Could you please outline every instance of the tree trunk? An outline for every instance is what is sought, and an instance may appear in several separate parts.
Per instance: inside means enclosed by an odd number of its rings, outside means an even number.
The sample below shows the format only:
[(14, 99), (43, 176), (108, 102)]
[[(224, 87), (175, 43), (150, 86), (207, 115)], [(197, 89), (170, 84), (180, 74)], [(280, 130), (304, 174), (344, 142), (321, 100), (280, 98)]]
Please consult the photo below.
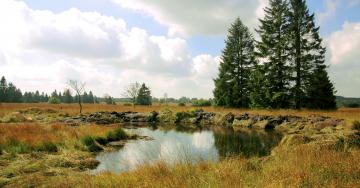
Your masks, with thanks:
[(81, 101), (81, 97), (78, 93), (78, 102), (80, 109), (80, 114), (82, 114), (82, 106)]

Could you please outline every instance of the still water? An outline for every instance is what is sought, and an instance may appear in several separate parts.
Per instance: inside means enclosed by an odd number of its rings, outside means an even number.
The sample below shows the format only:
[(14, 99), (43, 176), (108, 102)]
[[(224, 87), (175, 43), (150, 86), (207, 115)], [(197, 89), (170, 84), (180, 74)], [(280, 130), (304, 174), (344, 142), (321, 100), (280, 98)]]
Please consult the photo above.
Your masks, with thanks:
[(163, 129), (140, 128), (136, 129), (128, 129), (127, 132), (150, 137), (154, 139), (149, 141), (143, 140), (138, 140), (130, 141), (122, 148), (114, 152), (101, 153), (96, 158), (100, 163), (98, 167), (92, 173), (96, 173), (104, 171), (109, 171), (117, 173), (124, 172), (135, 169), (144, 164), (149, 164), (161, 161), (165, 162), (169, 164), (174, 164), (182, 162), (190, 162), (195, 163), (201, 160), (217, 162), (225, 157), (240, 155), (247, 157), (254, 156), (264, 156), (270, 154), (272, 148), (278, 144), (282, 136), (276, 132), (270, 132), (250, 130), (242, 131), (235, 131), (231, 129), (220, 128), (209, 130), (193, 130), (189, 131), (176, 129)]

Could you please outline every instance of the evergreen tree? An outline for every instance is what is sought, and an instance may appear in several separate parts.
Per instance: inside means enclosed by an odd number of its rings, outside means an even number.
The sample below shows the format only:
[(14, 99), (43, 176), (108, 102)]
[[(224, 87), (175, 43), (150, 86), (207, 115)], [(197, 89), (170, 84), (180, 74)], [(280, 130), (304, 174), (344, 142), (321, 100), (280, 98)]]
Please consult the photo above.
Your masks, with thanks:
[(0, 81), (0, 102), (6, 102), (6, 98), (7, 98), (6, 94), (7, 86), (8, 88), (7, 82), (4, 76), (3, 75)]
[(329, 78), (326, 70), (326, 66), (322, 65), (324, 66), (317, 66), (311, 76), (307, 90), (307, 99), (306, 104), (307, 104), (306, 108), (319, 109), (336, 109), (336, 98), (334, 94), (334, 87)]
[(87, 92), (84, 92), (82, 96), (83, 103), (89, 103), (89, 100)]
[(105, 99), (106, 104), (113, 105), (115, 105), (116, 104), (113, 98), (114, 97), (108, 96), (106, 96)]
[(262, 65), (257, 65), (255, 70), (252, 73), (250, 77), (250, 83), (249, 83), (251, 88), (250, 99), (250, 107), (253, 108), (266, 108), (270, 107), (270, 102), (269, 91), (268, 91), (270, 84), (266, 78), (265, 77), (267, 71), (266, 70), (266, 66)]
[(88, 97), (88, 103), (89, 103), (93, 104), (94, 102), (94, 96), (92, 92), (93, 91), (90, 91)]
[(295, 108), (298, 109), (306, 106), (305, 102), (306, 96), (306, 91), (309, 86), (311, 77), (317, 64), (324, 64), (324, 59), (325, 49), (322, 45), (321, 37), (320, 39), (319, 34), (319, 27), (316, 27), (314, 21), (314, 14), (310, 14), (305, 0), (290, 0), (290, 5), (289, 18), (291, 29), (291, 40), (289, 41), (292, 46), (292, 53), (293, 65), (295, 73), (294, 79), (295, 83), (292, 89), (294, 100)]
[[(288, 17), (289, 11), (287, 0), (270, 0), (270, 6), (265, 9), (265, 18), (260, 20), (261, 25), (257, 31), (261, 37), (261, 41), (257, 43), (257, 48), (259, 52), (257, 55), (264, 60), (264, 64), (266, 71), (264, 77), (268, 84), (266, 88), (262, 87), (266, 90), (269, 104), (264, 105), (274, 108), (288, 108), (290, 105), (290, 78), (291, 74), (290, 63), (290, 50), (289, 44), (290, 30)], [(258, 105), (264, 102), (264, 98), (253, 97), (252, 100), (258, 99), (262, 101), (252, 101)]]
[(40, 101), (40, 95), (39, 91), (36, 91), (34, 95), (34, 101), (32, 102), (39, 103)]
[(250, 95), (249, 78), (252, 71), (256, 63), (254, 53), (254, 40), (247, 27), (242, 23), (242, 22), (238, 17), (229, 29), (229, 33), (227, 38), (225, 42), (226, 46), (222, 53), (222, 62), (219, 69), (219, 73), (218, 78), (214, 79), (215, 84), (214, 97), (215, 105), (219, 106), (236, 107), (249, 107), (250, 103)]
[(139, 90), (138, 96), (136, 98), (136, 103), (139, 105), (150, 105), (152, 104), (151, 97), (151, 92), (149, 88), (144, 84), (146, 83), (143, 83)]
[(73, 103), (73, 98), (69, 89), (66, 89), (63, 93), (63, 102), (68, 104)]

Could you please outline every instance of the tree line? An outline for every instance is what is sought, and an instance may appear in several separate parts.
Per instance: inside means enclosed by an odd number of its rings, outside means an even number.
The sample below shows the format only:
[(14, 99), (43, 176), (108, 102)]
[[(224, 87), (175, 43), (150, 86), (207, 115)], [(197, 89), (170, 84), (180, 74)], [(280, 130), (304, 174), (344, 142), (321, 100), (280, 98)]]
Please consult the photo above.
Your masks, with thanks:
[[(62, 92), (55, 90), (49, 95), (46, 93), (37, 91), (33, 92), (26, 92), (22, 94), (21, 90), (18, 88), (11, 82), (7, 83), (6, 77), (2, 76), (0, 83), (0, 102), (3, 103), (42, 103), (47, 102), (55, 104), (62, 103), (66, 103), (68, 104), (73, 103), (77, 103), (79, 97), (77, 95), (73, 96), (70, 90), (66, 89)], [(99, 103), (99, 98), (94, 95), (90, 90), (89, 93), (85, 92), (82, 93), (81, 96), (82, 103)]]
[(222, 53), (222, 62), (219, 68), (219, 75), (214, 81), (215, 85), (214, 96), (214, 103), (218, 106), (249, 108), (293, 108), (332, 109), (336, 108), (336, 101), (334, 87), (328, 76), (325, 63), (325, 55), (326, 49), (323, 45), (319, 32), (320, 27), (316, 26), (314, 14), (309, 12), (307, 5), (305, 0), (270, 0), (269, 6), (264, 9), (265, 13), (265, 17), (260, 20), (260, 26), (255, 30), (260, 37), (260, 41), (256, 41), (248, 29), (238, 17), (228, 30), (228, 36), (225, 42), (226, 46)]

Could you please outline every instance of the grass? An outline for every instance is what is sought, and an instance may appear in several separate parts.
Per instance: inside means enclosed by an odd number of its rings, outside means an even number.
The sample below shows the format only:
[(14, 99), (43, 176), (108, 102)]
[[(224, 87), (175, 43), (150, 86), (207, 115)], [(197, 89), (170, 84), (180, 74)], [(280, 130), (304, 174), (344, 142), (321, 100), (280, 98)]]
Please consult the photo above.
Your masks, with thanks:
[[(146, 165), (130, 172), (121, 174), (105, 173), (94, 175), (83, 172), (94, 167), (98, 164), (91, 152), (96, 147), (105, 146), (108, 142), (127, 138), (126, 133), (117, 126), (101, 126), (90, 124), (71, 127), (61, 124), (38, 121), (39, 117), (44, 118), (55, 118), (59, 116), (78, 115), (78, 105), (22, 104), (0, 104), (0, 119), (10, 121), (1, 121), (0, 126), (0, 186), (17, 187), (153, 187), (358, 187), (360, 183), (360, 144), (357, 136), (351, 141), (352, 147), (344, 147), (340, 139), (337, 147), (326, 147), (326, 139), (320, 142), (308, 141), (289, 145), (281, 144), (273, 150), (272, 155), (261, 158), (256, 157), (246, 158), (239, 157), (226, 159), (218, 163), (203, 161), (197, 164), (186, 163), (170, 166), (163, 162), (152, 165)], [(229, 112), (270, 115), (286, 115), (309, 116), (315, 114), (345, 120), (345, 133), (359, 131), (360, 109), (350, 109), (344, 108), (336, 111), (256, 110), (216, 108), (210, 107), (203, 107), (204, 111), (216, 112), (225, 114)], [(98, 104), (100, 105), (84, 105), (84, 112), (88, 113), (100, 111), (136, 111), (141, 112), (162, 111), (175, 114), (183, 111), (192, 112), (194, 107), (171, 105), (167, 106), (155, 105), (150, 107)], [(19, 110), (27, 111), (19, 116)], [(27, 121), (17, 121), (23, 119)], [(31, 117), (27, 117), (30, 113)]]
[[(95, 176), (84, 173), (77, 173), (54, 177), (49, 177), (49, 180), (41, 180), (35, 185), (45, 185), (55, 187), (357, 187), (360, 182), (360, 167), (357, 165), (360, 158), (360, 154), (359, 150), (353, 150), (346, 152), (341, 152), (320, 148), (315, 145), (302, 145), (291, 150), (282, 149), (278, 152), (276, 157), (244, 159), (246, 158), (230, 158), (218, 163), (212, 163), (204, 161), (194, 165), (190, 163), (185, 163), (174, 166), (169, 166), (165, 163), (160, 162), (154, 165), (147, 165), (131, 172), (118, 175), (111, 173), (103, 173)], [(41, 176), (32, 175), (22, 184), (27, 186), (31, 179), (41, 179)]]
[(124, 140), (128, 138), (129, 137), (127, 133), (121, 128), (116, 128), (115, 130), (109, 131), (106, 135), (106, 137), (97, 136), (97, 137), (90, 136), (88, 135), (82, 138), (82, 142), (87, 148), (90, 152), (98, 152), (103, 150), (104, 149), (100, 146), (106, 146), (106, 144), (110, 142)]

